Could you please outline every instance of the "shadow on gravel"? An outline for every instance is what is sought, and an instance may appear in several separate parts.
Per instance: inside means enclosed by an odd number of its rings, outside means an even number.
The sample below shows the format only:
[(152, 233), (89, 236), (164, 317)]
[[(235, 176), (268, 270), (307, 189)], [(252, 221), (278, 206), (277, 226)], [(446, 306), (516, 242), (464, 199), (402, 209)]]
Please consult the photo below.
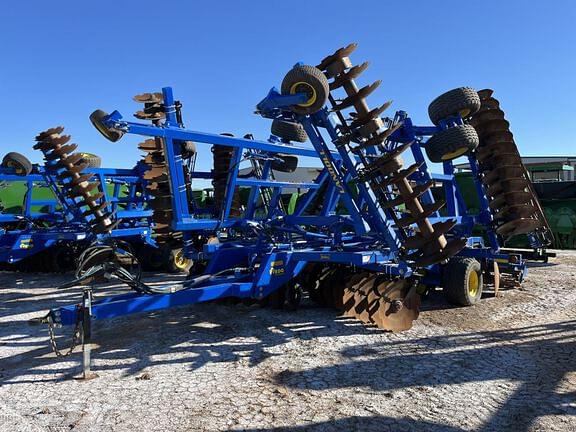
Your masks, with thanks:
[(562, 323), (533, 326), (501, 331), (475, 332), (444, 336), (438, 336), (367, 346), (350, 347), (342, 351), (342, 355), (350, 360), (341, 364), (317, 368), (301, 372), (287, 370), (276, 375), (277, 384), (293, 388), (320, 390), (351, 387), (368, 387), (378, 391), (389, 391), (410, 387), (420, 391), (427, 391), (427, 387), (499, 380), (511, 381), (519, 384), (514, 392), (481, 430), (506, 430), (527, 431), (535, 419), (541, 416), (560, 414), (576, 415), (573, 394), (556, 392), (557, 387), (567, 373), (576, 372), (576, 320)]
[[(93, 342), (100, 347), (93, 351), (93, 368), (98, 371), (120, 371), (126, 376), (132, 376), (153, 365), (184, 364), (191, 369), (197, 369), (209, 363), (245, 361), (250, 365), (255, 365), (275, 355), (272, 348), (289, 343), (294, 339), (313, 342), (318, 338), (336, 338), (379, 331), (367, 328), (355, 320), (337, 317), (336, 311), (305, 306), (294, 312), (262, 308), (256, 305), (204, 303), (196, 305), (176, 307), (158, 312), (139, 314), (110, 320), (94, 321)], [(79, 373), (81, 356), (78, 348), (72, 356), (65, 358), (56, 358), (49, 347), (47, 326), (30, 326), (24, 321), (0, 324), (0, 347), (5, 353), (11, 348), (20, 353), (0, 359), (0, 385), (32, 382), (61, 381)], [(57, 329), (59, 346), (65, 351), (70, 342), (72, 327)]]
[(527, 267), (530, 268), (544, 268), (553, 267), (558, 265), (558, 263), (550, 262), (544, 263), (546, 262), (528, 261), (527, 263)]
[[(73, 274), (35, 274), (12, 272), (0, 272), (0, 318), (5, 318), (13, 315), (36, 312), (40, 315), (42, 311), (57, 307), (75, 303), (81, 300), (82, 294), (81, 287), (58, 289), (58, 286), (73, 279)], [(145, 274), (146, 281), (151, 283), (183, 280), (182, 276), (167, 274)], [(109, 295), (127, 292), (126, 286), (122, 284), (113, 285), (109, 284), (105, 287), (95, 289), (95, 295)]]
[(342, 431), (385, 432), (408, 431), (443, 432), (461, 432), (465, 430), (445, 425), (424, 421), (414, 420), (407, 418), (400, 419), (381, 416), (374, 416), (368, 417), (356, 416), (337, 420), (296, 426), (258, 429), (241, 429), (245, 432), (311, 432)]
[[(392, 392), (398, 388), (425, 392), (436, 386), (488, 382), (493, 386), (502, 385), (497, 381), (514, 382), (514, 393), (505, 402), (498, 399), (490, 401), (499, 408), (482, 430), (527, 430), (537, 417), (565, 413), (576, 415), (573, 393), (559, 393), (555, 390), (567, 373), (576, 371), (576, 320), (562, 323), (530, 326), (508, 330), (454, 334), (426, 337), (399, 338), (392, 336), (377, 344), (356, 346), (343, 349), (341, 364), (300, 371), (290, 370), (290, 363), (286, 363), (287, 370), (274, 376), (277, 383), (292, 388), (320, 390), (353, 387), (365, 387), (384, 392)], [(306, 342), (312, 346), (320, 338), (330, 338), (336, 345), (341, 338), (378, 332), (353, 320), (339, 318), (331, 310), (305, 307), (293, 313), (243, 305), (201, 304), (103, 321), (95, 321), (93, 341), (101, 346), (93, 352), (94, 368), (97, 372), (116, 371), (128, 376), (135, 376), (145, 368), (156, 365), (184, 364), (186, 368), (196, 369), (210, 363), (237, 362), (256, 365), (273, 356), (282, 355), (275, 348), (298, 340), (300, 350), (306, 350)], [(46, 327), (29, 327), (23, 322), (0, 324), (0, 347), (4, 356), (0, 361), (0, 385), (30, 382), (59, 381), (79, 372), (80, 352), (65, 359), (55, 358), (48, 344)], [(55, 291), (43, 293), (40, 299), (14, 299), (8, 309), (17, 314), (54, 306), (56, 300), (71, 301), (78, 291), (66, 290), (58, 300), (49, 296)], [(342, 420), (339, 429), (357, 430), (376, 429), (387, 421), (386, 417), (355, 417)], [(442, 425), (423, 423), (407, 419), (400, 422), (404, 429), (439, 430), (455, 430)], [(330, 429), (329, 422), (284, 430), (313, 430)], [(367, 422), (365, 427), (356, 427), (354, 421)], [(60, 344), (68, 344), (67, 336), (58, 339)], [(69, 335), (73, 329), (66, 328), (59, 331)], [(17, 296), (14, 289), (9, 289), (7, 294)], [(5, 299), (4, 294), (0, 289), (0, 299)]]

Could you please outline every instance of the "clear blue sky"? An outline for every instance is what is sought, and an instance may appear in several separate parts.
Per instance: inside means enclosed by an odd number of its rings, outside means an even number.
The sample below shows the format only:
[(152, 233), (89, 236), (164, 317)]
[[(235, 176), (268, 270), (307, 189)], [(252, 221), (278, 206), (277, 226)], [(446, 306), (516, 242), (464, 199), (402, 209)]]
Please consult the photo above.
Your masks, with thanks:
[[(131, 1), (89, 2), (77, 1), (5, 1), (0, 10), (2, 50), (0, 69), (0, 88), (4, 103), (0, 105), (0, 153), (18, 150), (38, 162), (41, 155), (32, 149), (34, 134), (53, 125), (63, 125), (83, 150), (101, 155), (106, 166), (129, 167), (138, 159), (137, 136), (113, 144), (104, 140), (91, 126), (87, 117), (96, 107), (109, 111), (117, 109), (129, 117), (138, 106), (130, 100), (133, 95), (171, 85), (184, 105), (185, 122), (189, 128), (209, 132), (253, 133), (260, 139), (269, 135), (269, 122), (252, 114), (255, 105), (272, 86), (278, 86), (288, 69), (299, 60), (313, 65), (336, 49), (353, 41), (360, 44), (352, 59), (357, 63), (368, 59), (372, 64), (360, 80), (364, 85), (381, 78), (382, 86), (368, 99), (372, 107), (393, 98), (393, 108), (407, 110), (417, 123), (428, 123), (427, 106), (434, 97), (451, 88), (468, 85), (478, 89), (493, 87), (507, 115), (523, 155), (576, 154), (572, 129), (576, 119), (576, 1), (568, 1), (380, 1)], [(201, 146), (201, 164), (206, 165), (211, 157), (207, 146)]]

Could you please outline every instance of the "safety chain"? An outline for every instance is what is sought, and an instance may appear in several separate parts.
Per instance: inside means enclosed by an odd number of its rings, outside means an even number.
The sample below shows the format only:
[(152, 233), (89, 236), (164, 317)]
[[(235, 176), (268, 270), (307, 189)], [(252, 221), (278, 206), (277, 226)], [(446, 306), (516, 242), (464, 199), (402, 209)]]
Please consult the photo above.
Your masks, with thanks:
[(49, 323), (48, 329), (50, 340), (50, 344), (53, 350), (57, 357), (61, 358), (70, 356), (76, 347), (81, 341), (81, 335), (80, 337), (81, 328), (81, 324), (80, 315), (79, 313), (77, 319), (72, 337), (72, 342), (70, 346), (66, 352), (60, 351), (57, 345), (56, 338), (54, 331), (54, 324), (51, 319)]

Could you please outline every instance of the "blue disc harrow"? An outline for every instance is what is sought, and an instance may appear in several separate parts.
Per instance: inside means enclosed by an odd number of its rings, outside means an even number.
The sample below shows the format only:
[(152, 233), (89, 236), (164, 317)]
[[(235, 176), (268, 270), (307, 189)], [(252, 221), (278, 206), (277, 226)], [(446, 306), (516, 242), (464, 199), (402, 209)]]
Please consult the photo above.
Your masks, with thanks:
[[(274, 306), (296, 308), (303, 294), (367, 323), (392, 331), (407, 330), (418, 316), (421, 294), (442, 286), (449, 300), (460, 305), (475, 304), (481, 297), (483, 285), (520, 284), (526, 273), (526, 262), (519, 253), (501, 251), (502, 240), (511, 235), (528, 235), (535, 247), (545, 247), (550, 241), (549, 231), (537, 200), (525, 179), (511, 136), (485, 112), (495, 109), (487, 94), (463, 87), (442, 95), (430, 104), (431, 125), (416, 126), (404, 110), (384, 118), (389, 102), (370, 109), (366, 99), (381, 83), (359, 86), (356, 81), (369, 64), (354, 65), (349, 57), (357, 45), (352, 44), (335, 52), (314, 66), (298, 63), (285, 76), (280, 89), (273, 88), (257, 106), (257, 114), (271, 121), (272, 136), (266, 140), (197, 131), (185, 128), (181, 104), (168, 86), (159, 93), (145, 93), (134, 98), (145, 107), (136, 113), (137, 122), (127, 120), (118, 112), (94, 111), (90, 120), (107, 139), (116, 143), (126, 134), (143, 136), (145, 178), (148, 182), (155, 230), (164, 240), (178, 238), (184, 256), (195, 262), (185, 283), (149, 286), (140, 280), (131, 282), (134, 293), (90, 300), (89, 314), (85, 314), (86, 303), (55, 308), (44, 320), (50, 323), (66, 325), (230, 297), (250, 299)], [(472, 215), (467, 208), (455, 178), (453, 159), (467, 157), (473, 176), (481, 210)], [(277, 179), (279, 173), (295, 172), (299, 157), (315, 158), (322, 167), (314, 179)], [(202, 207), (190, 189), (196, 179), (211, 180), (214, 186), (214, 204)], [(108, 213), (98, 213), (97, 200), (83, 197), (81, 203), (89, 208), (91, 225), (105, 231), (110, 226)], [(209, 171), (197, 170), (192, 162), (197, 147), (199, 152), (212, 148), (215, 166)], [(287, 191), (302, 191), (293, 205), (286, 205)], [(433, 173), (431, 162), (440, 164), (442, 173)], [(499, 151), (494, 144), (505, 141), (506, 152)], [(502, 169), (497, 157), (503, 157), (508, 168)], [(522, 219), (513, 230), (511, 221)], [(494, 118), (503, 116), (498, 108)]]

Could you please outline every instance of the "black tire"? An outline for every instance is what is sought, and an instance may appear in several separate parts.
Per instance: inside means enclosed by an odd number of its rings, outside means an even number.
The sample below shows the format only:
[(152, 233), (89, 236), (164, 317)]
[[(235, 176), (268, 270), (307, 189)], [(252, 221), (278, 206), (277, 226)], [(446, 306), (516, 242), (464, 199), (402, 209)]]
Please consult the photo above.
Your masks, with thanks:
[(302, 291), (302, 287), (297, 282), (292, 281), (287, 284), (284, 295), (284, 300), (283, 309), (290, 311), (295, 311), (299, 308), (303, 295)]
[(439, 131), (428, 140), (425, 145), (425, 149), (429, 159), (433, 162), (442, 162), (455, 159), (472, 151), (479, 145), (479, 138), (475, 129), (470, 125), (464, 124)]
[(21, 175), (24, 176), (30, 174), (32, 171), (32, 163), (23, 155), (19, 153), (15, 152), (10, 152), (5, 155), (0, 166), (14, 169), (17, 175)]
[(189, 270), (186, 280), (189, 280), (199, 276), (203, 275), (205, 271), (208, 264), (208, 262), (204, 261), (194, 261), (192, 265)]
[(142, 267), (145, 271), (150, 271), (155, 272), (163, 270), (164, 266), (164, 259), (165, 253), (162, 249), (154, 247), (148, 245), (144, 245), (139, 251), (138, 258), (141, 263)]
[(80, 153), (82, 157), (82, 161), (87, 164), (89, 168), (100, 168), (102, 163), (101, 157), (98, 156), (90, 153)]
[(470, 306), (479, 302), (481, 298), (483, 289), (483, 277), (480, 264), (476, 259), (472, 258), (455, 257), (449, 260), (448, 264), (443, 268), (443, 284), (444, 294), (446, 298), (450, 303), (461, 306)]
[(298, 158), (296, 155), (284, 154), (277, 154), (274, 156), (278, 159), (273, 161), (272, 162), (271, 166), (273, 170), (282, 172), (291, 173), (297, 169), (298, 165)]
[(192, 157), (196, 154), (197, 151), (195, 143), (192, 141), (182, 141), (181, 144), (181, 150), (182, 158), (184, 159), (188, 159)]
[(271, 133), (278, 137), (289, 141), (300, 142), (302, 143), (307, 141), (308, 137), (302, 125), (299, 123), (287, 121), (280, 119), (274, 119), (271, 126)]
[(480, 109), (481, 103), (478, 93), (473, 89), (469, 87), (461, 87), (449, 91), (439, 96), (430, 103), (428, 110), (430, 119), (436, 126), (442, 120), (452, 116), (459, 115), (464, 119), (474, 114)]
[(77, 264), (76, 261), (76, 255), (74, 250), (72, 247), (65, 245), (58, 245), (48, 250), (48, 260), (50, 263), (51, 271), (58, 273), (65, 273), (71, 271), (75, 269)]
[(167, 247), (165, 255), (165, 259), (164, 264), (166, 270), (170, 273), (188, 273), (193, 264), (192, 260), (184, 256), (184, 253), (182, 248)]
[(103, 120), (109, 114), (101, 110), (95, 110), (89, 117), (91, 122), (98, 131), (107, 139), (113, 142), (118, 141), (124, 134), (124, 132), (116, 129), (110, 128), (108, 126), (104, 125)]
[(303, 65), (297, 65), (286, 74), (281, 85), (281, 93), (284, 95), (294, 94), (302, 92), (309, 94), (308, 102), (301, 104), (292, 106), (291, 109), (295, 113), (303, 115), (312, 114), (320, 110), (325, 104), (329, 95), (329, 86), (328, 81), (323, 72), (313, 66)]

